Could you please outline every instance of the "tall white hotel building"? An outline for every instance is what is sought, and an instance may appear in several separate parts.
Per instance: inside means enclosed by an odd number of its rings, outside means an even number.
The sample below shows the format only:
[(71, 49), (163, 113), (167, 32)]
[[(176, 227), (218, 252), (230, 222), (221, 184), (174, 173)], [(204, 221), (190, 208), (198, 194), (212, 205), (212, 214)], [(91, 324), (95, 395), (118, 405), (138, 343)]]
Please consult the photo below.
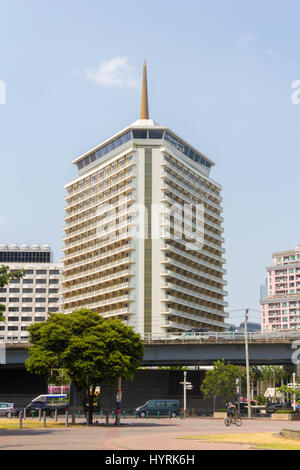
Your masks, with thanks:
[[(205, 327), (215, 331), (224, 331), (226, 314), (224, 270), (223, 228), (221, 186), (210, 178), (210, 171), (214, 163), (167, 128), (159, 125), (149, 118), (146, 65), (144, 69), (141, 119), (129, 126), (73, 162), (78, 168), (78, 178), (66, 185), (65, 225), (63, 271), (63, 307), (65, 314), (79, 308), (89, 308), (107, 318), (119, 318), (142, 334), (161, 334)], [(201, 205), (205, 215), (200, 229), (203, 239), (203, 246), (188, 248), (185, 237), (191, 241), (197, 228), (196, 205)], [(166, 215), (170, 207), (188, 205), (184, 219), (184, 237), (177, 236), (182, 227), (182, 216), (176, 212), (170, 217)], [(157, 207), (160, 207), (160, 214), (157, 220)], [(158, 232), (159, 225), (163, 233)]]

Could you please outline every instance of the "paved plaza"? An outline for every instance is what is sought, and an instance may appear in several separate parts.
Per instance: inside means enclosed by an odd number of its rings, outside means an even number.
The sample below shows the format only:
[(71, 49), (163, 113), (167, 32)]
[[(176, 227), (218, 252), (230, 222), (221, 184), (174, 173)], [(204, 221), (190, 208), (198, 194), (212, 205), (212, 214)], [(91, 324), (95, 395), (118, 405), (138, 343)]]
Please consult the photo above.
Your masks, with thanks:
[(260, 433), (272, 433), (277, 434), (283, 429), (289, 428), (294, 429), (300, 428), (299, 423), (293, 422), (289, 423), (267, 419), (244, 420), (241, 429), (234, 426), (226, 428), (223, 421), (205, 418), (188, 418), (184, 420), (176, 419), (171, 420), (166, 419), (137, 420), (133, 419), (123, 419), (122, 425), (117, 427), (113, 425), (106, 426), (102, 425), (89, 427), (82, 424), (65, 428), (62, 421), (62, 426), (58, 428), (48, 427), (48, 428), (0, 430), (0, 450), (7, 450), (126, 450), (217, 450), (248, 450), (254, 447), (250, 445), (237, 443), (214, 443), (184, 438), (193, 436), (226, 435)]

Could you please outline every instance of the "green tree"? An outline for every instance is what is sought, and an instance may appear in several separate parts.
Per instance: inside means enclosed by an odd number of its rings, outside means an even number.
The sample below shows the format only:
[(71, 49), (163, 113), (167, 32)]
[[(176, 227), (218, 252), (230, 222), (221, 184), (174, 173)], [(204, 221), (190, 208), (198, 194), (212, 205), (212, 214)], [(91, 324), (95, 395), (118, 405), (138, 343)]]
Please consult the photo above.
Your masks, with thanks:
[[(2, 288), (9, 284), (11, 280), (18, 279), (20, 279), (24, 277), (24, 271), (23, 269), (11, 271), (10, 272), (10, 268), (7, 266), (2, 265), (1, 267), (0, 265), (0, 288)], [(5, 306), (2, 304), (0, 304), (0, 322), (5, 321), (4, 314), (5, 310)]]
[(235, 381), (237, 378), (241, 378), (245, 376), (245, 372), (244, 368), (229, 364), (225, 364), (224, 360), (218, 361), (213, 364), (214, 368), (206, 372), (206, 376), (201, 387), (201, 390), (205, 398), (211, 398), (215, 395), (223, 398), (225, 402), (227, 402), (235, 397)]
[(88, 412), (90, 425), (92, 423), (93, 407), (96, 397), (96, 387), (103, 384), (115, 384), (117, 379), (121, 377), (126, 380), (132, 380), (136, 370), (140, 365), (143, 358), (143, 344), (140, 337), (132, 328), (125, 325), (120, 320), (104, 320), (102, 316), (89, 310), (82, 309), (73, 312), (69, 315), (61, 314), (50, 314), (48, 319), (45, 323), (33, 324), (28, 329), (30, 333), (29, 342), (33, 345), (29, 349), (29, 357), (26, 362), (26, 368), (29, 372), (44, 375), (48, 380), (51, 370), (63, 368), (74, 384), (79, 394), (85, 414)]

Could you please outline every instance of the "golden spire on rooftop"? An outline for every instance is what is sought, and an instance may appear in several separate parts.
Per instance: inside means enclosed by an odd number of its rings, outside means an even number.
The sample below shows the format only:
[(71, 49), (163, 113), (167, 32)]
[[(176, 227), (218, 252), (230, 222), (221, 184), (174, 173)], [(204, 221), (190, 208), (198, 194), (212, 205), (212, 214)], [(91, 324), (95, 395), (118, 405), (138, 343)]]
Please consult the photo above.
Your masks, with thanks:
[(149, 120), (149, 113), (148, 96), (147, 77), (147, 71), (146, 60), (144, 61), (143, 74), (143, 79), (142, 96), (141, 115), (141, 120)]

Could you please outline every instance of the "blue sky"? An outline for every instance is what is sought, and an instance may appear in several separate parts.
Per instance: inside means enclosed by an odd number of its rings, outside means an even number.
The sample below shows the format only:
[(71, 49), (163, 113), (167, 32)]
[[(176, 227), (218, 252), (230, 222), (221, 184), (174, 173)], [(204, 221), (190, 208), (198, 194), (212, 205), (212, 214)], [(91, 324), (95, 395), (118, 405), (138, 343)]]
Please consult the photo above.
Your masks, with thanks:
[[(0, 105), (0, 144), (2, 205), (0, 213), (0, 242), (51, 243), (58, 261), (61, 255), (64, 196), (64, 185), (76, 176), (76, 169), (71, 163), (73, 159), (139, 118), (141, 77), (143, 60), (147, 59), (151, 118), (169, 127), (215, 161), (211, 176), (223, 185), (228, 291), (231, 310), (246, 307), (259, 310), (259, 285), (264, 282), (266, 265), (270, 262), (272, 252), (296, 247), (300, 243), (299, 200), (299, 148), (300, 106), (291, 103), (292, 81), (300, 79), (300, 4), (296, 1), (196, 0), (159, 2), (82, 0), (0, 0), (0, 80), (6, 83), (6, 105)], [(114, 64), (122, 72), (115, 81)]]

